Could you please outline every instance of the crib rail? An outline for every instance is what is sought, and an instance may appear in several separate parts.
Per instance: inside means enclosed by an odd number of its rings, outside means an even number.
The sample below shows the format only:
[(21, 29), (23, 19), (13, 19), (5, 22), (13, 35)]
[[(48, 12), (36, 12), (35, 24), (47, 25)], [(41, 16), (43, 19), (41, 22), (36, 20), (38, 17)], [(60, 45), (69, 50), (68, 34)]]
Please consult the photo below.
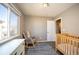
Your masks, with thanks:
[(74, 37), (69, 35), (59, 34), (57, 34), (56, 47), (56, 48), (62, 52), (63, 54), (70, 55), (79, 55), (79, 38), (78, 37)]

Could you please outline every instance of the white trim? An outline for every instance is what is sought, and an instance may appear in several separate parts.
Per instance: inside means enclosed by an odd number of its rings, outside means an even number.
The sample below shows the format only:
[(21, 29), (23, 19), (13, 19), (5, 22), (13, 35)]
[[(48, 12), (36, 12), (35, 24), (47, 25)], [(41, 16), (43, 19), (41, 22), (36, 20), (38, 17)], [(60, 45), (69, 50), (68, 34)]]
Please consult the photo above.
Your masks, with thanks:
[(9, 4), (11, 9), (17, 14), (20, 16), (23, 14), (18, 10), (19, 9), (15, 7), (17, 6), (15, 6), (11, 3)]
[(44, 42), (56, 42), (54, 41), (49, 41), (45, 40), (36, 41), (39, 43)]
[[(9, 21), (10, 17), (10, 9), (8, 7), (8, 20), (7, 18), (8, 23), (9, 23), (10, 23), (10, 19)], [(8, 24), (8, 38), (10, 35), (9, 31), (10, 33), (10, 27), (9, 29), (10, 25)]]
[(20, 34), (20, 21), (21, 23), (20, 18), (19, 16), (18, 21), (18, 25), (19, 23), (18, 28), (18, 34)]
[(60, 17), (55, 19), (55, 23), (56, 25), (56, 21), (60, 19), (61, 19), (61, 34), (63, 30), (62, 29), (62, 25), (63, 21), (62, 17)]
[(15, 7), (17, 6), (15, 6), (11, 3), (6, 3), (4, 4), (3, 2), (4, 5), (8, 7), (12, 10), (17, 14), (20, 16), (23, 14)]
[(56, 19), (56, 21), (62, 18), (60, 17)]
[(17, 36), (13, 36), (11, 37), (6, 39), (0, 40), (0, 44), (6, 43), (5, 42), (13, 39), (21, 35), (15, 35)]

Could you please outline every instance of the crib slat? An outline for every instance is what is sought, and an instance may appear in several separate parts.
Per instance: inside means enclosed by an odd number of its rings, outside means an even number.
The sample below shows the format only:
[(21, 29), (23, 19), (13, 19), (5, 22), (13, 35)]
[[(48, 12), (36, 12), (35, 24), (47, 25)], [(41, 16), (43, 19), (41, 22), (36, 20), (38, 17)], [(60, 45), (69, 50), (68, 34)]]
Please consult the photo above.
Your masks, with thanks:
[(79, 54), (79, 41), (78, 43), (78, 56)]
[(66, 37), (66, 55), (67, 53), (67, 41), (68, 39)]
[(67, 35), (61, 34), (56, 37), (58, 37), (57, 40), (56, 45), (57, 45), (61, 44), (62, 45), (58, 47), (62, 50), (60, 51), (63, 52), (63, 50), (65, 54), (70, 55), (79, 55), (79, 38), (76, 38), (78, 37)]
[(72, 45), (71, 50), (71, 54), (74, 55), (74, 40), (72, 38), (72, 42), (71, 47)]
[(73, 55), (75, 55), (75, 43), (73, 39)]
[(73, 38), (69, 37), (68, 40), (69, 41), (68, 44), (68, 53), (70, 56), (71, 52), (71, 39)]
[(78, 51), (79, 47), (78, 46), (79, 42), (76, 41), (76, 55), (79, 55), (79, 49)]
[(67, 55), (68, 53), (68, 43), (69, 41), (67, 36), (67, 38)]
[(78, 55), (78, 42), (76, 40), (76, 46), (77, 50), (76, 51), (76, 55)]
[(71, 55), (73, 55), (73, 41), (71, 39)]
[(69, 52), (70, 56), (72, 51), (70, 50), (72, 50), (71, 47), (71, 41), (72, 41), (70, 37), (69, 40), (70, 38), (69, 42), (69, 46), (70, 44), (69, 48)]
[[(64, 41), (65, 45), (66, 43), (66, 38), (65, 36)], [(65, 46), (64, 50), (65, 48), (65, 53), (66, 51), (66, 45)]]
[(76, 50), (77, 52), (76, 46), (77, 48), (76, 43), (78, 42), (74, 41), (75, 42), (74, 47), (74, 52), (75, 56), (77, 53)]

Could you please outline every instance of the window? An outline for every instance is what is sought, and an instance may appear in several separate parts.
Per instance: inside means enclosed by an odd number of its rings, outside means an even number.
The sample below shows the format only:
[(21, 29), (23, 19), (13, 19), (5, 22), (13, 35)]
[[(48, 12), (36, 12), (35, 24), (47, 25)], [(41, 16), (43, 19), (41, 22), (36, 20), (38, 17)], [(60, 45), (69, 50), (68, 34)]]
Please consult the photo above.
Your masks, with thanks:
[(18, 15), (16, 14), (12, 11), (11, 10), (10, 19), (10, 36), (14, 36), (14, 35), (18, 34)]
[(18, 35), (18, 31), (20, 30), (18, 30), (19, 26), (18, 28), (19, 24), (19, 15), (16, 13), (15, 13), (13, 9), (11, 9), (8, 7), (2, 4), (0, 4), (0, 40), (7, 39), (5, 38), (10, 38), (10, 37)]
[(7, 29), (8, 23), (7, 21), (8, 17), (8, 10), (6, 6), (5, 8), (5, 6), (0, 4), (0, 40), (3, 39), (7, 38), (8, 34), (7, 35), (8, 31), (8, 27)]

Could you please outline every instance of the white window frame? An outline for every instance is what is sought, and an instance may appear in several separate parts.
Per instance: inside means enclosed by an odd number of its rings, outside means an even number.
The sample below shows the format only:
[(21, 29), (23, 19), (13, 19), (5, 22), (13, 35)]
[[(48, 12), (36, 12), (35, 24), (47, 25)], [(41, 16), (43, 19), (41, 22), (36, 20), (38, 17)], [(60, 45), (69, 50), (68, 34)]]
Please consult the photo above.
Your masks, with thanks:
[(6, 21), (11, 22), (9, 21), (10, 19), (10, 12), (11, 10), (17, 14), (18, 15), (18, 19), (17, 24), (18, 22), (18, 29), (17, 27), (18, 33), (18, 34), (14, 36), (10, 37), (10, 34), (9, 31), (10, 33), (9, 26), (8, 24), (8, 38), (6, 39), (0, 40), (0, 44), (1, 44), (7, 41), (12, 40), (12, 39), (17, 37), (20, 36), (20, 17), (21, 15), (20, 10), (19, 12), (13, 4), (1, 4), (7, 7), (8, 9), (8, 20)]
[[(7, 8), (7, 10), (8, 10), (8, 7), (6, 5), (3, 4), (0, 4), (3, 5), (4, 7)], [(7, 38), (2, 38), (0, 41), (1, 41), (8, 38), (8, 35)], [(8, 22), (8, 17), (7, 17), (7, 22)], [(7, 25), (7, 29), (8, 29), (8, 25)], [(7, 33), (8, 33), (8, 30), (7, 30)], [(8, 11), (7, 12), (8, 13)], [(8, 15), (7, 15), (8, 16)]]

